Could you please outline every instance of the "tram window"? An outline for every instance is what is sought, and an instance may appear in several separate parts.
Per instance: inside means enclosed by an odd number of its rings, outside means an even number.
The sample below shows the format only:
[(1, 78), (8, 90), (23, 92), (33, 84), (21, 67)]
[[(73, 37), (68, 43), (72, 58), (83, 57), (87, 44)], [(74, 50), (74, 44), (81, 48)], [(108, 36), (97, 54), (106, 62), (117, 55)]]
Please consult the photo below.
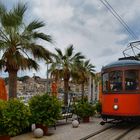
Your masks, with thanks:
[(128, 90), (138, 90), (139, 88), (139, 84), (138, 75), (138, 71), (134, 70), (129, 70), (125, 71), (125, 89)]
[(103, 92), (104, 92), (108, 91), (108, 87), (109, 79), (109, 74), (108, 73), (104, 73), (103, 76)]
[(122, 89), (122, 71), (114, 71), (110, 72), (109, 81), (110, 79), (110, 90), (115, 92), (116, 91), (121, 91)]

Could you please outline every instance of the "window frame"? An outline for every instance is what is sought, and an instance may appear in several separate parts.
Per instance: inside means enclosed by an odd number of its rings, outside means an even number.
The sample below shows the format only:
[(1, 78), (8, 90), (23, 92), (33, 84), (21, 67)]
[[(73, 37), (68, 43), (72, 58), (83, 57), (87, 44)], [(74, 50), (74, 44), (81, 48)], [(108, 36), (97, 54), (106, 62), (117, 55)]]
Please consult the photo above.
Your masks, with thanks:
[(102, 74), (102, 91), (103, 93), (110, 92), (108, 90), (104, 91), (104, 85), (103, 87), (104, 83), (103, 85), (104, 80), (103, 82), (103, 76), (104, 74), (108, 74), (108, 88), (109, 86), (109, 74), (110, 73), (106, 72)]
[[(124, 88), (125, 86), (124, 90), (125, 92), (129, 92), (138, 91), (140, 90), (140, 70), (134, 69), (127, 69), (129, 70), (125, 70), (124, 73)], [(126, 80), (125, 81), (126, 77), (126, 72), (128, 71), (133, 71), (137, 72), (138, 76), (138, 80), (137, 78), (138, 82), (138, 89), (129, 89), (131, 90), (127, 89), (126, 88), (126, 82), (125, 84)]]
[[(123, 67), (115, 67), (103, 69), (102, 70), (101, 77), (102, 75), (102, 93), (105, 94), (140, 94), (140, 67), (138, 66), (125, 66)], [(103, 91), (103, 75), (104, 73), (108, 73), (110, 76), (110, 72), (112, 72), (113, 71), (122, 71), (122, 91), (118, 91), (112, 92), (111, 90), (105, 91), (107, 92)], [(138, 83), (139, 89), (137, 90), (125, 90), (125, 71), (129, 71), (130, 70), (134, 70), (138, 71), (138, 77), (139, 85)], [(109, 84), (110, 82), (110, 77), (109, 79)]]
[[(123, 71), (121, 70), (116, 70), (114, 71), (110, 71), (109, 74), (109, 91), (112, 93), (116, 93), (124, 91), (123, 90)], [(111, 90), (110, 84), (111, 82), (110, 76), (111, 78), (111, 73), (114, 72), (120, 72), (121, 74), (121, 90), (115, 90), (117, 91), (113, 90), (115, 91)]]

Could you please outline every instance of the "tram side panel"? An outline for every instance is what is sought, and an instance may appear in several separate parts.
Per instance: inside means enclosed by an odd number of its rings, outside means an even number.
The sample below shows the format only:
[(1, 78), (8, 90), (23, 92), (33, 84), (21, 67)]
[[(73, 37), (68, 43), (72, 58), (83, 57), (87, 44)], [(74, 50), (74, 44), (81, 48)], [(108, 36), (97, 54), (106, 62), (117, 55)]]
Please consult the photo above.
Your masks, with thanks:
[(109, 115), (126, 116), (140, 116), (140, 94), (107, 94), (103, 94), (102, 97), (102, 114), (105, 115)]

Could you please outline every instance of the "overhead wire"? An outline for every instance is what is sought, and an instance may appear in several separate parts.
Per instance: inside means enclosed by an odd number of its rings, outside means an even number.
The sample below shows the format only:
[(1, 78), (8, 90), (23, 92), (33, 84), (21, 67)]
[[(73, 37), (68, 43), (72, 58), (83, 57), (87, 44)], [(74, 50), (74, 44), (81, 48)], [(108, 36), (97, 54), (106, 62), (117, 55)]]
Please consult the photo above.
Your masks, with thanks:
[(127, 31), (131, 37), (131, 38), (136, 40), (137, 38), (137, 37), (134, 33), (126, 23), (121, 17), (120, 15), (119, 17), (119, 15), (109, 3), (110, 2), (105, 1), (107, 0), (102, 1), (104, 0), (100, 0), (101, 2), (111, 13), (121, 24)]
[[(110, 12), (120, 23), (126, 30), (129, 34), (131, 38), (137, 40), (138, 38), (128, 25), (116, 11), (110, 4), (107, 0), (100, 0), (100, 1)], [(130, 43), (127, 48), (123, 51), (124, 57), (125, 55), (125, 51), (128, 51), (126, 50), (131, 49), (134, 55), (136, 56), (135, 52), (133, 47), (137, 48), (138, 47), (134, 46)]]
[(138, 38), (128, 25), (122, 18), (116, 11), (110, 4), (107, 0), (104, 0), (107, 4), (117, 16), (125, 26), (131, 33), (133, 35), (134, 39), (137, 39)]

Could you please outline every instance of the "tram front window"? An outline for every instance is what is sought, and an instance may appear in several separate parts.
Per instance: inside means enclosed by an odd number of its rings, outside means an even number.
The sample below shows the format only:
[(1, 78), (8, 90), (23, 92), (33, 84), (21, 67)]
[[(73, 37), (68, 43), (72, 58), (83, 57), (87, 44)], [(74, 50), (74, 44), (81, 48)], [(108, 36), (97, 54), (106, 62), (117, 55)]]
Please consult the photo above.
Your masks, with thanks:
[(119, 91), (123, 90), (122, 89), (122, 71), (113, 71), (111, 72), (110, 73), (110, 77), (109, 75), (110, 83), (110, 90), (114, 92)]
[(134, 70), (129, 70), (125, 71), (125, 89), (128, 90), (138, 90), (139, 88), (139, 84), (138, 75), (138, 71)]
[(103, 92), (107, 92), (108, 90), (109, 77), (109, 74), (108, 73), (104, 73), (102, 77), (103, 77), (102, 81), (103, 79)]

